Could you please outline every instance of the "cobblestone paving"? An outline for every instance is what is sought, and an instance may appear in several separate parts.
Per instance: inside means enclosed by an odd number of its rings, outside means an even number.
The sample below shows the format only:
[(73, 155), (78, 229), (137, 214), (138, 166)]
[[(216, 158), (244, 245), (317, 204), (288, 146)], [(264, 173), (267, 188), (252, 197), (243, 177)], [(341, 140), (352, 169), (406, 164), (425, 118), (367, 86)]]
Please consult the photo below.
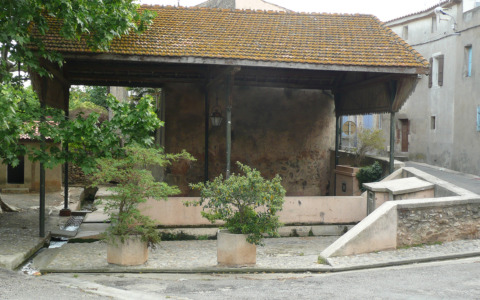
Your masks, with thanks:
[(375, 265), (399, 262), (404, 262), (418, 260), (425, 260), (431, 258), (439, 258), (448, 256), (475, 253), (480, 256), (480, 242), (479, 238), (474, 240), (463, 240), (450, 242), (446, 242), (441, 244), (429, 245), (425, 245), (414, 247), (400, 249), (392, 251), (382, 251), (371, 253), (348, 256), (340, 257), (333, 257), (328, 259), (328, 262), (334, 267), (343, 267), (345, 268), (357, 266), (371, 265)]
[[(317, 263), (319, 253), (332, 243), (338, 237), (296, 237), (288, 238), (265, 239), (265, 247), (257, 247), (257, 263), (254, 269), (287, 269), (292, 268), (321, 269), (327, 267)], [(212, 240), (200, 241), (165, 241), (160, 243), (155, 250), (150, 250), (148, 260), (144, 265), (128, 267), (129, 271), (140, 270), (193, 270), (208, 269), (213, 270), (217, 268), (216, 255), (216, 241)], [(49, 249), (40, 255), (48, 255), (48, 251), (59, 251), (49, 265), (40, 269), (44, 272), (57, 271), (73, 271), (91, 270), (122, 271), (126, 268), (108, 264), (106, 260), (106, 244), (102, 241), (93, 243), (67, 244), (58, 249)]]

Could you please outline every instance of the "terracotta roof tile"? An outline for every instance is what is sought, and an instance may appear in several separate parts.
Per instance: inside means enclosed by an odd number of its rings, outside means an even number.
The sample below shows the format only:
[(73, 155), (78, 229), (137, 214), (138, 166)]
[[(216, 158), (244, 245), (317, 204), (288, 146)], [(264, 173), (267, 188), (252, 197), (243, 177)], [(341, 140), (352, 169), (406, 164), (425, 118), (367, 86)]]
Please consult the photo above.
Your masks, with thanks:
[[(132, 34), (113, 41), (109, 53), (116, 54), (176, 57), (221, 58), (289, 63), (306, 63), (313, 64), (424, 68), (429, 65), (425, 59), (378, 19), (370, 15), (317, 14), (268, 12), (262, 11), (164, 7), (158, 6), (142, 6), (141, 10), (148, 9), (156, 12), (157, 16), (147, 31), (141, 35)], [(62, 52), (93, 53), (83, 42), (65, 40), (58, 36), (59, 22), (50, 21), (52, 30), (43, 38), (48, 49)]]

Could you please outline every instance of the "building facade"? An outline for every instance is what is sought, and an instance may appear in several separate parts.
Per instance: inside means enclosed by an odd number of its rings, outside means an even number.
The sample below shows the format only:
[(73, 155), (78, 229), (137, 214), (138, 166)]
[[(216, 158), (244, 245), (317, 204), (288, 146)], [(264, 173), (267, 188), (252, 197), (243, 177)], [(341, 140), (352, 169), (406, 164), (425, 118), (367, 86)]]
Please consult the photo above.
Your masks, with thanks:
[(280, 6), (261, 0), (208, 0), (196, 6), (199, 7), (218, 8), (227, 9), (245, 9), (262, 10), (285, 11), (289, 11), (289, 10)]
[(414, 92), (396, 116), (396, 154), (406, 156), (411, 160), (430, 164), (463, 172), (480, 175), (480, 80), (480, 0), (449, 0), (427, 10), (387, 22), (386, 25), (405, 40), (416, 50), (430, 61), (430, 76), (422, 76)]

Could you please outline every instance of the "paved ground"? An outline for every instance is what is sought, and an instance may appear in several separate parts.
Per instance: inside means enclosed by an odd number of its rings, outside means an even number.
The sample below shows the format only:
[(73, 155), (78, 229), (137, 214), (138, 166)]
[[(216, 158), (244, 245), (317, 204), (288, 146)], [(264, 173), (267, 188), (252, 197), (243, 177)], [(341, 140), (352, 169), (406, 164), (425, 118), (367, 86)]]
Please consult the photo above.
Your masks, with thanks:
[(468, 174), (461, 173), (443, 168), (421, 163), (407, 161), (405, 163), (406, 167), (413, 167), (446, 181), (477, 194), (480, 195), (480, 176)]
[[(124, 268), (106, 264), (106, 246), (103, 242), (87, 243), (69, 243), (57, 249), (49, 249), (42, 252), (36, 257), (33, 263), (34, 268), (46, 272), (176, 272), (181, 273), (204, 272), (330, 272), (406, 264), (459, 257), (480, 256), (480, 240), (460, 241), (435, 245), (381, 252), (329, 259), (326, 265), (318, 262), (318, 256), (322, 250), (335, 240), (335, 237), (299, 237), (293, 238), (266, 239), (266, 247), (258, 247), (257, 266), (250, 268), (219, 268), (216, 264), (215, 241), (166, 241), (161, 243), (157, 250), (151, 251), (149, 260), (144, 266)], [(20, 213), (7, 213), (0, 215), (0, 267), (11, 268), (5, 261), (11, 264), (18, 263), (32, 255), (45, 241), (38, 237), (38, 202), (38, 195), (1, 195), (5, 201), (21, 208)], [(47, 230), (57, 229), (67, 222), (65, 218), (58, 217), (58, 212), (63, 206), (63, 198), (61, 193), (47, 195)], [(471, 182), (477, 183), (477, 177), (433, 168), (438, 177), (455, 182), (467, 182), (466, 186), (472, 187)], [(71, 194), (78, 196), (79, 193), (72, 190)], [(474, 183), (473, 192), (478, 187)], [(431, 171), (423, 168), (427, 172)]]
[(480, 257), (419, 264), (335, 273), (265, 273), (261, 272), (236, 274), (227, 273), (201, 274), (151, 273), (115, 273), (51, 273), (40, 276), (29, 276), (19, 273), (0, 269), (0, 299), (30, 300), (35, 299), (120, 299), (124, 300), (137, 299), (151, 300), (168, 299), (210, 299), (242, 299), (383, 299), (460, 299), (479, 299), (480, 291)]

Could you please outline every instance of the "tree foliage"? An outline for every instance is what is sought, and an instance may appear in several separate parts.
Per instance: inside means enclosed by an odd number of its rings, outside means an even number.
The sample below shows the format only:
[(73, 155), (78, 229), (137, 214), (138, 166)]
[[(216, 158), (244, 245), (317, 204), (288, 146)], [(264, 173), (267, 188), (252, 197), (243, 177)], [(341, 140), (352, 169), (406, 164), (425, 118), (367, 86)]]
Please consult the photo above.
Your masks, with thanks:
[[(84, 39), (90, 48), (96, 50), (107, 50), (112, 40), (120, 37), (131, 32), (141, 33), (151, 21), (153, 13), (148, 11), (138, 12), (138, 4), (133, 0), (21, 0), (12, 1), (1, 0), (0, 11), (0, 78), (2, 82), (13, 80), (22, 80), (21, 76), (13, 75), (12, 72), (21, 69), (25, 70), (29, 68), (44, 75), (48, 74), (39, 66), (39, 57), (61, 65), (63, 60), (59, 53), (46, 50), (42, 40), (32, 35), (32, 27), (42, 36), (50, 30), (46, 17), (52, 17), (63, 21), (59, 32), (62, 37), (72, 40)], [(35, 50), (31, 48), (35, 45)]]
[(363, 167), (356, 173), (356, 177), (358, 180), (360, 190), (364, 190), (363, 185), (363, 183), (366, 183), (375, 182), (382, 178), (383, 171), (382, 167), (378, 161), (375, 161), (372, 165)]
[[(2, 139), (0, 146), (0, 158), (13, 165), (18, 164), (18, 156), (27, 154), (31, 160), (37, 160), (43, 162), (46, 167), (52, 167), (66, 161), (75, 162), (86, 173), (92, 172), (96, 166), (95, 159), (101, 157), (113, 157), (122, 153), (122, 146), (136, 144), (148, 147), (153, 145), (153, 137), (151, 133), (164, 124), (156, 116), (152, 97), (148, 96), (141, 98), (136, 105), (120, 102), (111, 95), (107, 97), (107, 104), (112, 110), (114, 116), (111, 120), (100, 122), (100, 114), (94, 111), (87, 116), (82, 115), (66, 120), (61, 110), (49, 108), (41, 110), (37, 96), (31, 89), (6, 84), (0, 86), (0, 135)], [(50, 147), (48, 152), (40, 149), (28, 148), (19, 142), (20, 136), (26, 136), (33, 141), (40, 141), (40, 137), (39, 132), (53, 144), (69, 144), (69, 153), (63, 148)], [(47, 117), (47, 122), (38, 122), (42, 115)]]
[(78, 108), (95, 108), (100, 107), (107, 108), (108, 87), (104, 86), (86, 86), (81, 88), (77, 86), (70, 88), (70, 110), (74, 110)]
[(358, 134), (358, 146), (354, 149), (355, 155), (355, 163), (354, 161), (355, 166), (360, 166), (365, 158), (368, 152), (378, 150), (382, 150), (384, 146), (385, 142), (385, 138), (383, 136), (383, 132), (378, 129), (363, 129), (358, 131), (357, 136)]
[(238, 162), (236, 163), (245, 175), (238, 175), (234, 174), (224, 181), (222, 174), (213, 180), (205, 183), (190, 184), (191, 188), (200, 190), (200, 201), (187, 202), (186, 205), (203, 205), (202, 216), (206, 218), (213, 223), (218, 220), (225, 221), (225, 227), (232, 233), (248, 234), (247, 241), (254, 244), (261, 244), (264, 233), (273, 236), (278, 236), (278, 229), (281, 225), (278, 218), (277, 213), (282, 210), (286, 191), (281, 184), (281, 179), (278, 174), (271, 180), (265, 180), (258, 171)]
[(164, 182), (156, 182), (147, 167), (154, 165), (165, 167), (173, 161), (180, 159), (193, 160), (193, 157), (184, 151), (177, 154), (165, 154), (162, 149), (150, 148), (145, 148), (135, 144), (131, 144), (123, 149), (122, 155), (115, 157), (106, 157), (97, 159), (98, 169), (93, 173), (94, 177), (93, 185), (106, 184), (112, 181), (118, 183), (109, 189), (114, 192), (112, 197), (104, 201), (105, 205), (104, 210), (108, 214), (111, 224), (107, 230), (107, 239), (113, 242), (117, 236), (123, 243), (129, 235), (140, 235), (143, 241), (149, 242), (150, 246), (160, 242), (160, 236), (155, 230), (156, 225), (150, 217), (144, 215), (140, 213), (139, 205), (146, 202), (148, 198), (159, 200), (167, 200), (168, 196), (178, 194), (180, 191), (176, 186), (170, 186)]

